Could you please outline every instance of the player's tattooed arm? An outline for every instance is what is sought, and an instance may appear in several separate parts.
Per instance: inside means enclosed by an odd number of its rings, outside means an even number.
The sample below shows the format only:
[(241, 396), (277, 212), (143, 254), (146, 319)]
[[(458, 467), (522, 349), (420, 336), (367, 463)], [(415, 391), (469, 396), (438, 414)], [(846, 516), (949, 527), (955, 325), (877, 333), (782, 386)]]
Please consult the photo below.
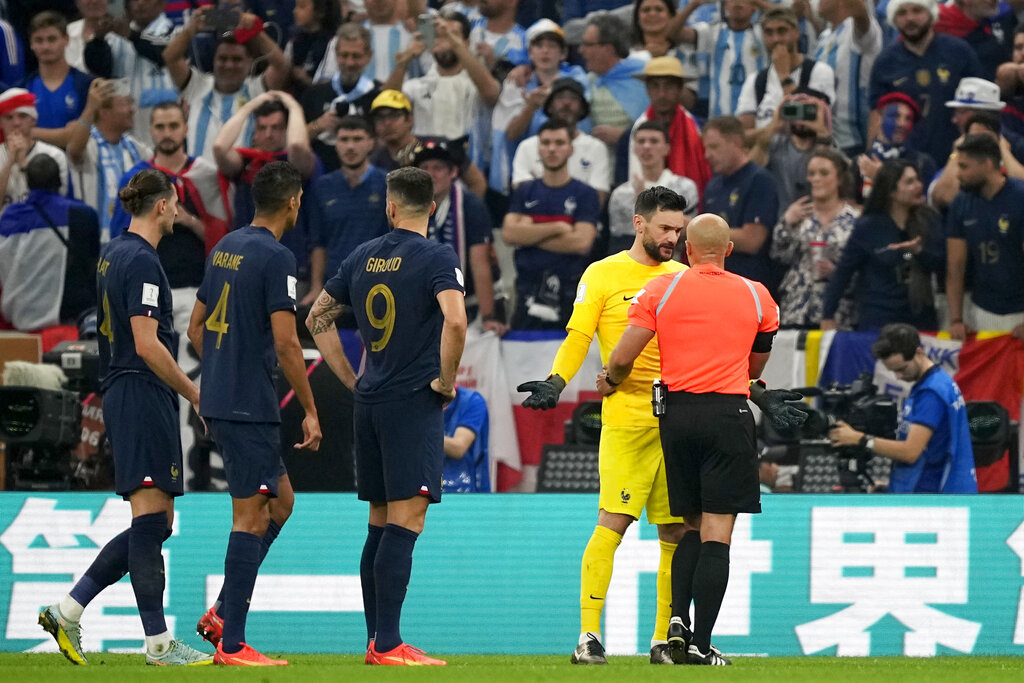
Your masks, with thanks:
[(306, 322), (308, 329), (313, 336), (335, 329), (335, 322), (342, 309), (343, 305), (332, 297), (325, 289), (319, 296), (311, 309)]
[(326, 292), (322, 291), (313, 305), (306, 321), (307, 326), (317, 347), (328, 365), (344, 385), (350, 390), (354, 388), (356, 380), (355, 372), (345, 354), (335, 326), (335, 321), (342, 311), (343, 305)]

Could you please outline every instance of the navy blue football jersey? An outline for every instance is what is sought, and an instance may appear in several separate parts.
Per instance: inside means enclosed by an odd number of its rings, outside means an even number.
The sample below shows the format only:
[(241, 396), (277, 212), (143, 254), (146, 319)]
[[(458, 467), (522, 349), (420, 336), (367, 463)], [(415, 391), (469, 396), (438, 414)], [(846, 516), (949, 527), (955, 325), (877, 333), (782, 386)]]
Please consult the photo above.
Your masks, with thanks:
[(216, 246), (207, 260), (204, 278), (196, 297), (207, 307), (203, 335), (202, 374), (200, 414), (205, 417), (247, 422), (280, 422), (280, 412), (272, 375), (277, 362), (271, 325), (271, 314), (278, 311), (295, 311), (296, 285), (296, 261), (290, 250), (279, 243), (267, 228), (247, 226), (227, 234)]
[(440, 292), (451, 289), (464, 293), (463, 277), (457, 256), (450, 246), (436, 243), (412, 231), (399, 229), (358, 246), (343, 262), (337, 274), (325, 284), (325, 290), (338, 302), (352, 307), (367, 354), (365, 370), (356, 383), (356, 397), (365, 402), (377, 402), (401, 398), (426, 386), (440, 374), (440, 338), (444, 317), (436, 297)]
[(104, 390), (116, 377), (129, 373), (138, 374), (169, 390), (169, 386), (156, 376), (137, 353), (130, 319), (134, 316), (144, 316), (158, 319), (158, 339), (176, 357), (177, 336), (173, 329), (173, 306), (171, 290), (155, 249), (140, 234), (125, 232), (104, 247), (97, 264), (97, 299), (99, 303), (97, 321), (101, 386)]

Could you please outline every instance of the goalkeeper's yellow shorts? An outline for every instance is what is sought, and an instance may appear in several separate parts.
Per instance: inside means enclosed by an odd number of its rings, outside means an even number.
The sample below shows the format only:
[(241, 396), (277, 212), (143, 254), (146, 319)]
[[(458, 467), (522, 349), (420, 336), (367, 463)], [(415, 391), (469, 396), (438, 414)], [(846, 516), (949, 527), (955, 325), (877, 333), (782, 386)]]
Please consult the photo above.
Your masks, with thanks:
[(609, 426), (602, 426), (599, 448), (600, 493), (599, 500), (600, 508), (611, 513), (626, 514), (638, 520), (642, 510), (646, 508), (648, 521), (653, 524), (682, 523), (683, 517), (673, 517), (670, 511), (664, 462), (658, 426), (640, 428)]

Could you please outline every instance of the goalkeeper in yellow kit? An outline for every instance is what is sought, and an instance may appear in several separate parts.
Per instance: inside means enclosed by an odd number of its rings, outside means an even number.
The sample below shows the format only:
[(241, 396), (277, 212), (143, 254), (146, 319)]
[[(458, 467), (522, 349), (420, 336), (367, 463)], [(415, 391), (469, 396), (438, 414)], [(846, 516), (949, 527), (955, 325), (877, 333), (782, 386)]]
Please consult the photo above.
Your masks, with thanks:
[[(638, 357), (629, 376), (619, 385), (612, 385), (604, 372), (597, 376), (597, 389), (604, 395), (599, 450), (600, 493), (598, 523), (585, 550), (581, 570), (581, 634), (571, 661), (576, 664), (606, 664), (600, 630), (601, 616), (612, 573), (614, 554), (627, 528), (646, 507), (649, 522), (657, 525), (661, 550), (657, 579), (657, 611), (650, 653), (651, 664), (672, 664), (667, 641), (672, 599), (671, 580), (673, 556), (680, 541), (700, 543), (699, 534), (685, 534), (697, 530), (670, 514), (658, 420), (651, 411), (651, 383), (660, 376), (660, 358), (656, 336)], [(628, 251), (619, 252), (589, 266), (580, 280), (566, 336), (554, 360), (550, 376), (545, 380), (522, 383), (516, 390), (531, 393), (522, 405), (536, 410), (555, 407), (560, 393), (580, 368), (596, 331), (603, 364), (628, 325), (627, 310), (634, 296), (653, 278), (687, 268), (671, 258), (686, 223), (686, 200), (673, 191), (659, 185), (638, 194), (634, 214), (635, 241)], [(805, 415), (783, 401), (802, 398), (789, 392), (756, 392), (755, 402), (781, 427), (787, 418), (800, 420)]]

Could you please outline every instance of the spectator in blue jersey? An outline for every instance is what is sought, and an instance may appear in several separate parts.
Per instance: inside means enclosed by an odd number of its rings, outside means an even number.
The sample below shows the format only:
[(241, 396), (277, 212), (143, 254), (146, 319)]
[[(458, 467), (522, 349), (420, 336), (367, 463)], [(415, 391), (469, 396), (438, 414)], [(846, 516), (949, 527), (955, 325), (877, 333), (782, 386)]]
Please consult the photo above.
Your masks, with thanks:
[(930, 181), (936, 175), (936, 165), (934, 160), (926, 153), (913, 148), (908, 143), (912, 130), (921, 118), (921, 110), (916, 100), (904, 93), (892, 92), (881, 97), (876, 106), (879, 125), (875, 137), (871, 140), (866, 153), (857, 157), (856, 196), (864, 199), (870, 194), (874, 178), (884, 161), (892, 159), (903, 159), (909, 161), (916, 169), (920, 178)]
[(331, 56), (327, 50), (341, 24), (341, 8), (338, 0), (296, 0), (294, 7), (295, 26), (285, 51), (293, 64), (292, 77), (294, 92), (299, 93), (314, 85), (314, 78), (322, 61)]
[(482, 493), (491, 491), (488, 454), (489, 420), (487, 405), (482, 395), (466, 387), (457, 386), (455, 399), (444, 408), (444, 444), (445, 458), (442, 477), (442, 490), (446, 493)]
[[(492, 146), (488, 180), (490, 188), (502, 194), (508, 194), (511, 171), (511, 162), (521, 141), (536, 134), (548, 117), (544, 110), (544, 105), (550, 95), (553, 82), (564, 77), (571, 77), (586, 85), (586, 75), (582, 68), (565, 62), (568, 52), (563, 29), (549, 19), (541, 19), (526, 30), (528, 46), (527, 51), (529, 65), (506, 77), (492, 115)], [(588, 118), (578, 123), (578, 128), (587, 134), (593, 128)]]
[(68, 41), (66, 20), (60, 15), (51, 11), (44, 11), (33, 17), (28, 28), (29, 44), (38, 64), (38, 71), (27, 76), (23, 84), (26, 89), (36, 96), (36, 108), (39, 114), (32, 136), (37, 139), (62, 148), (66, 147), (73, 126), (85, 107), (91, 77), (69, 65), (65, 58), (65, 50)]
[(643, 83), (632, 77), (635, 73), (641, 73), (644, 65), (642, 61), (628, 59), (630, 46), (628, 29), (622, 21), (608, 14), (598, 14), (589, 20), (584, 32), (580, 50), (586, 65), (590, 87), (591, 120), (594, 126), (592, 134), (608, 146), (610, 159), (614, 160), (616, 147), (622, 135), (630, 130), (634, 122), (651, 105)]
[(748, 142), (753, 140), (756, 134), (752, 129), (764, 127), (772, 121), (777, 106), (785, 96), (800, 90), (812, 90), (822, 94), (830, 107), (835, 98), (835, 73), (828, 64), (810, 59), (799, 52), (799, 20), (792, 10), (785, 8), (773, 8), (762, 15), (760, 21), (765, 49), (770, 59), (770, 64), (756, 73), (748, 75), (736, 106), (736, 114), (749, 132), (747, 136)]
[(84, 44), (84, 61), (88, 72), (97, 77), (126, 79), (137, 102), (133, 131), (134, 136), (147, 144), (152, 144), (149, 134), (150, 115), (154, 106), (164, 102), (177, 101), (178, 95), (169, 72), (165, 69), (162, 54), (175, 29), (173, 22), (164, 14), (165, 0), (132, 0), (128, 5), (128, 16), (121, 18), (106, 17), (100, 20), (93, 37)]
[(939, 16), (935, 24), (935, 31), (964, 39), (977, 56), (982, 68), (981, 77), (992, 80), (999, 66), (1010, 59), (1013, 47), (1013, 34), (1019, 23), (1017, 13), (1024, 8), (1024, 2), (1017, 0), (1002, 2), (996, 0), (953, 0), (939, 6)]
[(22, 81), (25, 75), (25, 62), (22, 41), (11, 25), (7, 21), (0, 19), (0, 92)]
[(4, 318), (18, 330), (33, 331), (60, 324), (74, 324), (80, 314), (96, 305), (95, 288), (95, 269), (100, 247), (100, 235), (96, 212), (81, 202), (61, 196), (60, 168), (50, 156), (38, 155), (27, 164), (26, 171), (29, 194), (27, 200), (10, 205), (0, 217), (0, 306)]
[(552, 118), (542, 126), (538, 138), (544, 172), (541, 178), (523, 183), (513, 191), (508, 214), (503, 221), (502, 236), (506, 243), (515, 246), (514, 260), (516, 268), (516, 309), (510, 326), (514, 329), (564, 329), (571, 314), (579, 279), (589, 262), (588, 256), (595, 238), (600, 207), (596, 190), (570, 176), (568, 162), (572, 152), (572, 139), (568, 124)]
[(973, 331), (1009, 331), (1024, 340), (1024, 242), (1024, 181), (1005, 177), (1000, 169), (1002, 153), (999, 143), (990, 135), (972, 134), (956, 147), (959, 182), (961, 187), (946, 216), (946, 244), (947, 250), (946, 291), (950, 317), (949, 330), (951, 338), (963, 339)]
[(700, 76), (697, 101), (692, 112), (701, 118), (735, 114), (742, 87), (748, 76), (761, 70), (769, 62), (769, 56), (764, 47), (760, 33), (751, 21), (758, 6), (751, 0), (723, 0), (723, 19), (712, 22), (699, 22), (692, 26), (686, 26), (687, 20), (702, 6), (716, 0), (692, 0), (671, 21), (670, 35), (681, 42), (693, 46), (696, 53)]
[(26, 199), (29, 192), (23, 170), (30, 160), (39, 155), (51, 156), (60, 168), (61, 194), (69, 195), (68, 176), (68, 162), (64, 151), (52, 145), (33, 138), (33, 133), (38, 115), (35, 96), (22, 88), (12, 88), (0, 94), (0, 156), (0, 211), (9, 204)]
[(725, 261), (726, 270), (773, 287), (769, 256), (771, 232), (779, 214), (778, 195), (775, 179), (759, 165), (750, 160), (744, 141), (744, 127), (737, 117), (723, 116), (710, 119), (706, 124), (703, 135), (705, 153), (713, 175), (706, 187), (703, 199), (704, 211), (722, 216), (729, 225), (734, 249)]
[(444, 141), (423, 141), (417, 149), (413, 164), (430, 174), (433, 182), (435, 210), (428, 223), (428, 239), (451, 246), (458, 257), (465, 276), (467, 319), (472, 323), (479, 313), (482, 329), (502, 336), (507, 329), (504, 291), (496, 292), (496, 286), (501, 276), (494, 253), (490, 216), (481, 198), (471, 192), (459, 178), (458, 164)]
[(131, 133), (135, 108), (135, 103), (125, 82), (95, 79), (90, 87), (85, 108), (68, 141), (67, 153), (72, 169), (75, 187), (79, 196), (89, 205), (97, 209), (104, 243), (111, 238), (111, 223), (118, 201), (119, 182), (126, 172), (142, 160), (152, 157), (152, 149), (135, 138)]
[[(814, 148), (819, 145), (833, 147), (831, 110), (826, 95), (805, 87), (784, 97), (777, 106), (771, 122), (762, 128), (757, 129), (750, 155), (751, 160), (763, 166), (776, 180), (780, 207), (787, 207), (800, 197), (808, 195), (807, 174), (807, 165)], [(807, 120), (812, 110), (814, 120)], [(797, 119), (792, 118), (794, 112), (800, 115)]]
[(906, 324), (892, 324), (883, 328), (878, 339), (872, 346), (872, 355), (899, 379), (912, 384), (909, 394), (903, 403), (896, 439), (887, 439), (860, 432), (841, 421), (828, 434), (834, 446), (860, 446), (873, 455), (879, 455), (893, 460), (888, 489), (890, 493), (978, 493), (973, 452), (965, 401), (957, 384), (945, 371), (930, 360), (922, 347), (919, 333), (913, 326)]
[(816, 48), (812, 56), (817, 61), (827, 63), (836, 75), (833, 130), (836, 145), (852, 159), (865, 150), (870, 109), (865, 97), (869, 84), (871, 69), (883, 46), (882, 29), (864, 0), (822, 0), (818, 5), (818, 14), (829, 25), (819, 36)]
[[(263, 30), (262, 20), (250, 13), (242, 13), (239, 25), (228, 38), (221, 38), (216, 45), (212, 74), (203, 73), (188, 64), (187, 57), (191, 41), (204, 25), (204, 17), (210, 8), (204, 7), (195, 12), (186, 27), (169, 42), (163, 53), (164, 62), (182, 99), (190, 102), (188, 151), (198, 156), (212, 156), (213, 143), (225, 122), (248, 101), (266, 91), (283, 89), (290, 75), (291, 63), (274, 41)], [(235, 146), (246, 146), (251, 143), (252, 122), (248, 122), (235, 142)], [(261, 77), (251, 75), (254, 61), (258, 58), (266, 62), (267, 66)]]
[(307, 305), (313, 303), (324, 282), (335, 274), (342, 262), (358, 245), (388, 233), (388, 223), (383, 209), (386, 190), (385, 173), (370, 163), (369, 158), (374, 146), (374, 137), (369, 125), (363, 117), (346, 116), (339, 121), (335, 145), (341, 168), (317, 178), (311, 185), (308, 204), (307, 223), (310, 229), (311, 255), (310, 294), (300, 303)]
[(857, 289), (857, 330), (875, 330), (894, 322), (906, 322), (922, 329), (935, 330), (938, 326), (932, 286), (932, 274), (942, 270), (946, 259), (941, 225), (937, 214), (925, 204), (923, 186), (913, 166), (905, 160), (891, 160), (884, 163), (875, 178), (872, 191), (831, 276), (825, 293), (821, 329), (836, 329), (835, 315), (841, 299), (855, 275), (859, 274)]
[(337, 65), (337, 72), (330, 79), (312, 86), (305, 91), (300, 99), (307, 122), (307, 131), (311, 141), (311, 145), (327, 172), (337, 170), (339, 166), (334, 139), (339, 121), (350, 114), (368, 118), (373, 101), (381, 91), (381, 84), (365, 72), (372, 55), (370, 44), (370, 32), (365, 26), (354, 23), (346, 23), (339, 28), (334, 44), (335, 48), (333, 55)]
[(304, 411), (301, 439), (293, 448), (316, 452), (323, 437), (296, 330), (296, 273), (294, 257), (280, 242), (282, 235), (295, 226), (301, 204), (303, 178), (288, 162), (276, 161), (264, 165), (251, 182), (255, 213), (251, 224), (228, 234), (213, 248), (189, 323), (188, 336), (202, 361), (203, 392), (198, 408), (222, 454), (231, 500), (233, 520), (226, 550), (224, 580), (220, 596), (200, 620), (196, 630), (217, 648), (214, 661), (222, 665), (267, 666), (288, 664), (285, 660), (271, 660), (252, 648), (245, 636), (247, 614), (259, 567), (292, 511), (296, 498), (281, 456), (280, 409), (275, 389), (274, 370), (278, 366)]
[(933, 25), (938, 15), (936, 0), (891, 0), (887, 7), (888, 22), (898, 30), (902, 39), (884, 48), (872, 68), (868, 99), (873, 109), (869, 129), (869, 138), (876, 135), (881, 121), (876, 106), (881, 97), (891, 92), (902, 92), (912, 97), (922, 109), (922, 119), (913, 129), (907, 144), (927, 153), (939, 164), (945, 164), (953, 144), (959, 134), (947, 111), (939, 104), (953, 99), (961, 78), (981, 75), (981, 67), (977, 57), (965, 41), (946, 34), (936, 34)]

